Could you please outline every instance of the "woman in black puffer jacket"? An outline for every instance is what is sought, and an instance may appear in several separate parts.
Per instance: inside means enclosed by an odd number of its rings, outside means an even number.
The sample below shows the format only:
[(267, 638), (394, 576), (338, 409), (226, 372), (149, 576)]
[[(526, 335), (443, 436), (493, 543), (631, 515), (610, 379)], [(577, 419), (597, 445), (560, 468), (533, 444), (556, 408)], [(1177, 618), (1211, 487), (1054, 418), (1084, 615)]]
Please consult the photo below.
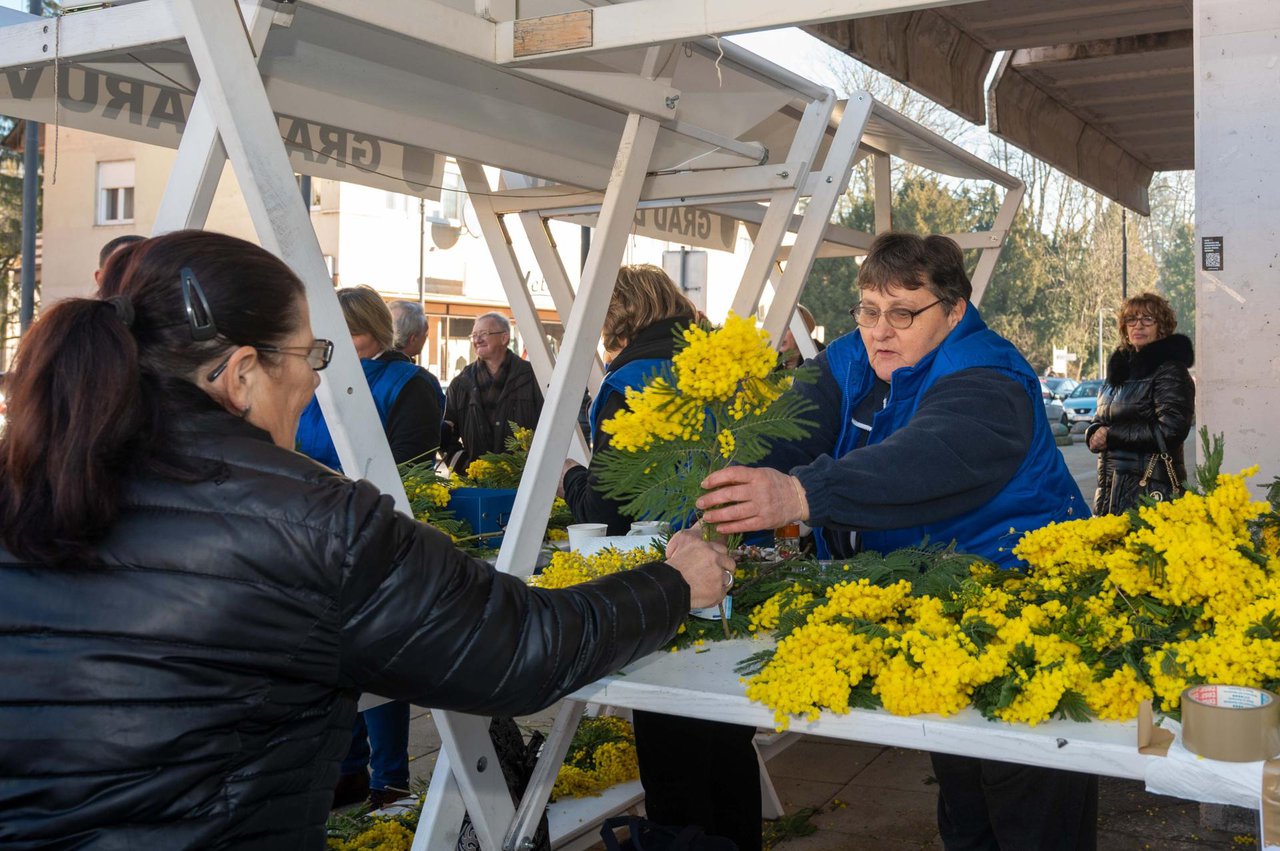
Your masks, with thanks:
[(113, 256), (101, 282), (102, 300), (71, 299), (52, 306), (24, 338), (9, 384), (11, 413), (0, 447), (0, 775), (0, 848), (321, 849), (338, 763), (348, 750), (358, 691), (445, 709), (500, 715), (526, 714), (664, 644), (694, 606), (715, 605), (730, 561), (723, 549), (684, 535), (660, 562), (566, 591), (538, 591), (457, 550), (445, 535), (404, 515), (368, 481), (353, 482), (291, 450), (298, 419), (332, 353), (332, 344), (313, 337), (302, 285), (282, 262), (253, 244), (212, 233), (180, 232), (130, 245)]
[[(1183, 445), (1193, 422), (1195, 387), (1188, 370), (1194, 364), (1193, 345), (1188, 337), (1174, 333), (1178, 322), (1168, 302), (1157, 294), (1145, 293), (1126, 300), (1118, 319), (1122, 344), (1109, 359), (1106, 382), (1099, 394), (1096, 416), (1085, 434), (1089, 448), (1098, 455), (1098, 487), (1095, 499), (1095, 514), (1119, 514), (1136, 505), (1143, 494), (1166, 500), (1180, 492), (1186, 479)], [(1172, 479), (1163, 455), (1168, 455), (1177, 482)], [(1141, 482), (1150, 470), (1150, 477), (1145, 485)]]

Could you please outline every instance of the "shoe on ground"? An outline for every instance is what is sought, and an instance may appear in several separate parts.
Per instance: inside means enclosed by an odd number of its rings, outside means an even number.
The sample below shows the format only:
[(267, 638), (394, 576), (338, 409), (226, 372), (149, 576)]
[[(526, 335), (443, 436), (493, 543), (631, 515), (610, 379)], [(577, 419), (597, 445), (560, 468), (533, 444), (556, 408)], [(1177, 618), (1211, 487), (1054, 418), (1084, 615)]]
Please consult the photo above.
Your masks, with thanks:
[(334, 795), (331, 809), (337, 809), (363, 803), (369, 796), (369, 774), (366, 770), (356, 773), (340, 775), (334, 790)]
[(407, 790), (392, 788), (384, 789), (371, 789), (368, 796), (371, 811), (375, 811), (380, 810), (405, 798), (410, 794)]

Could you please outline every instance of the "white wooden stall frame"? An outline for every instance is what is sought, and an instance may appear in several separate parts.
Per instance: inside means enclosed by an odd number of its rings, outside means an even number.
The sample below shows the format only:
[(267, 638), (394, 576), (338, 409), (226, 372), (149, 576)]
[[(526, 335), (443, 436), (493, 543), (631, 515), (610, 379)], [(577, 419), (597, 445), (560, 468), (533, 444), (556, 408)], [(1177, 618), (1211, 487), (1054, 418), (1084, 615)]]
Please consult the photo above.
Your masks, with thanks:
[[(483, 56), (482, 21), (428, 1), (367, 4), (348, 0), (308, 0), (283, 7), (264, 0), (148, 0), (79, 14), (59, 23), (37, 20), (0, 26), (0, 70), (9, 74), (10, 91), (0, 97), (4, 110), (41, 121), (52, 119), (51, 97), (23, 99), (15, 84), (57, 88), (41, 75), (51, 61), (95, 74), (135, 73), (129, 92), (141, 105), (159, 77), (195, 94), (184, 121), (120, 121), (120, 105), (94, 103), (61, 116), (67, 124), (180, 147), (178, 163), (156, 229), (201, 226), (225, 159), (231, 161), (261, 242), (293, 267), (305, 283), (315, 331), (335, 341), (335, 359), (317, 391), (345, 469), (374, 482), (404, 509), (408, 507), (294, 177), (295, 169), (332, 176), (351, 164), (282, 141), (280, 111), (315, 119), (321, 106), (338, 107), (354, 123), (405, 147), (398, 177), (358, 165), (343, 178), (425, 195), (435, 189), (418, 175), (437, 173), (439, 163), (411, 169), (409, 139), (421, 136), (440, 148), (494, 163), (603, 193), (593, 207), (598, 229), (575, 299), (560, 269), (557, 304), (569, 304), (564, 348), (551, 373), (547, 402), (518, 500), (519, 510), (498, 564), (508, 571), (537, 548), (551, 503), (549, 488), (567, 451), (587, 375), (596, 367), (595, 343), (635, 211), (640, 204), (682, 203), (730, 205), (759, 227), (739, 300), (750, 313), (777, 264), (787, 232), (795, 231), (766, 324), (777, 333), (791, 314), (810, 262), (831, 233), (826, 220), (857, 156), (859, 140), (876, 104), (859, 94), (839, 114), (832, 93), (733, 46), (685, 45), (690, 56), (712, 57), (725, 94), (673, 89), (672, 65), (685, 66), (675, 48), (647, 47), (637, 70), (632, 55), (586, 69), (529, 63), (503, 74), (535, 86), (544, 112), (572, 111), (581, 128), (609, 135), (612, 121), (573, 105), (586, 102), (624, 117), (612, 164), (607, 168), (587, 155), (516, 147), (493, 126), (469, 128), (443, 122), (435, 112), (360, 97), (358, 82), (338, 98), (326, 89), (337, 58), (374, 67), (373, 57), (341, 54), (341, 40), (298, 39), (273, 54), (271, 35), (304, 29), (312, 38), (356, 21), (379, 30), (381, 40), (406, 39), (452, 56)], [(443, 747), (415, 849), (448, 841), (466, 806), (484, 848), (521, 848), (544, 801), (578, 712), (570, 703), (517, 822), (482, 718), (436, 712)], [(784, 133), (787, 157), (770, 164), (768, 149), (733, 120), (744, 112), (743, 79), (783, 96), (768, 112), (799, 98), (804, 112)], [(530, 307), (518, 267), (494, 252), (516, 311)], [(466, 163), (465, 177), (476, 198), (496, 194), (477, 165)], [(850, 0), (837, 14), (882, 12), (890, 0)], [(491, 203), (481, 220), (491, 245), (502, 235)], [(832, 13), (832, 5), (801, 2), (788, 9), (797, 23), (813, 8)], [(557, 277), (544, 244), (532, 240), (547, 280)], [(702, 97), (702, 111), (676, 107), (682, 98)], [(532, 354), (544, 375), (551, 365), (549, 350)], [(795, 217), (796, 201), (809, 197), (808, 216)], [(160, 92), (170, 106), (185, 102), (174, 91)], [(133, 67), (142, 50), (150, 75)], [(418, 16), (428, 10), (439, 15), (426, 27)], [(472, 62), (471, 73), (488, 73)]]
[[(834, 103), (828, 98), (812, 101), (799, 125), (787, 157), (787, 168), (766, 175), (746, 167), (722, 170), (717, 184), (722, 192), (738, 196), (733, 210), (741, 215), (753, 238), (753, 248), (733, 309), (752, 314), (766, 283), (754, 281), (761, 269), (776, 291), (765, 325), (778, 340), (783, 322), (789, 319), (798, 345), (806, 356), (813, 355), (812, 344), (794, 308), (799, 291), (821, 245), (832, 246), (833, 254), (864, 253), (873, 236), (828, 224), (834, 205), (858, 156), (863, 130), (873, 110), (892, 119), (894, 115), (868, 97), (853, 99), (857, 110), (840, 109), (838, 119), (832, 120)], [(545, 217), (572, 215), (575, 221), (594, 221), (599, 209), (581, 202), (568, 209), (556, 207), (567, 186), (545, 186), (532, 190), (515, 189), (484, 200), (482, 216), (498, 220), (515, 213), (533, 244), (546, 232)], [(532, 834), (583, 707), (578, 701), (566, 701), (563, 713), (574, 720), (572, 725), (557, 725), (548, 739), (545, 755), (529, 785), (503, 847), (519, 848)], [(713, 209), (716, 193), (704, 174), (696, 174), (646, 179), (638, 201), (641, 206), (686, 206), (691, 197)], [(1010, 220), (1022, 197), (1021, 183), (955, 147), (947, 152), (1007, 188), (1001, 211)], [(887, 230), (891, 190), (887, 179), (889, 155), (871, 149), (862, 153), (877, 157), (876, 201), (879, 218), (877, 230)], [(767, 816), (782, 815), (782, 807), (766, 771), (762, 771), (761, 791)], [(494, 220), (485, 232), (494, 253), (510, 252), (510, 234)], [(809, 171), (797, 160), (797, 153), (814, 157), (824, 129), (832, 131), (824, 161)], [(997, 255), (1005, 233), (991, 233), (968, 241), (982, 249), (982, 257)], [(842, 231), (846, 243), (857, 241), (859, 248), (827, 242), (827, 233)], [(526, 275), (518, 267), (503, 278), (522, 288)], [(908, 124), (916, 137), (941, 144), (944, 140), (931, 139), (927, 130)], [(774, 752), (789, 745), (794, 738), (780, 735), (770, 745)], [(534, 521), (544, 513), (532, 508), (512, 515)], [(795, 243), (784, 247), (781, 243), (792, 227), (797, 230)], [(808, 199), (804, 216), (793, 215), (801, 199)], [(545, 527), (537, 527), (531, 538), (540, 542)], [(528, 294), (507, 290), (513, 302)], [(560, 270), (542, 267), (548, 279)], [(516, 558), (505, 566), (512, 569), (521, 562)], [(758, 199), (770, 206), (749, 205)], [(785, 267), (776, 259), (785, 253)], [(546, 254), (537, 254), (540, 267)], [(507, 541), (514, 535), (509, 526)], [(761, 237), (768, 225), (768, 238)]]

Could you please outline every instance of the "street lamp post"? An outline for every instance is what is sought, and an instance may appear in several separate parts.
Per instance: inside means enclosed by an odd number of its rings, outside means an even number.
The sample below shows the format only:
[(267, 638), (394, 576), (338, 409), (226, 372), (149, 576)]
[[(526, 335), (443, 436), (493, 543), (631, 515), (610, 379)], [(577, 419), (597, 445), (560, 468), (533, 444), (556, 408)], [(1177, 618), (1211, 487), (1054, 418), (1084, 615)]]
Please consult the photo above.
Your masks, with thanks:
[[(34, 317), (35, 268), (36, 244), (40, 124), (28, 119), (25, 124), (24, 155), (24, 172), (21, 231), (21, 247), (22, 259), (20, 289), (20, 307), (19, 311), (20, 331), (25, 334)], [(34, 15), (42, 15), (42, 0), (28, 0), (29, 12)]]
[(1107, 311), (1101, 307), (1098, 312), (1098, 350), (1097, 378), (1102, 380), (1105, 376), (1105, 354), (1103, 332), (1104, 334), (1104, 315)]

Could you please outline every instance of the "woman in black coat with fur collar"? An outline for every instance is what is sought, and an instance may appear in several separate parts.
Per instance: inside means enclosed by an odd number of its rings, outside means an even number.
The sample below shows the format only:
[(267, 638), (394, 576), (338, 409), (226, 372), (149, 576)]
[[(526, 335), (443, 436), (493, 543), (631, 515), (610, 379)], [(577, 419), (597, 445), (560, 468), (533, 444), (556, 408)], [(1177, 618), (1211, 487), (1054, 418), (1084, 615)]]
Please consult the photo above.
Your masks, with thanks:
[(1186, 478), (1183, 445), (1193, 421), (1195, 386), (1188, 370), (1194, 363), (1193, 343), (1187, 336), (1174, 333), (1178, 322), (1168, 302), (1157, 294), (1143, 293), (1125, 301), (1118, 322), (1122, 343), (1108, 361), (1107, 380), (1099, 394), (1096, 415), (1085, 435), (1090, 450), (1099, 454), (1095, 514), (1120, 514), (1134, 506), (1143, 494), (1166, 500), (1180, 493)]

